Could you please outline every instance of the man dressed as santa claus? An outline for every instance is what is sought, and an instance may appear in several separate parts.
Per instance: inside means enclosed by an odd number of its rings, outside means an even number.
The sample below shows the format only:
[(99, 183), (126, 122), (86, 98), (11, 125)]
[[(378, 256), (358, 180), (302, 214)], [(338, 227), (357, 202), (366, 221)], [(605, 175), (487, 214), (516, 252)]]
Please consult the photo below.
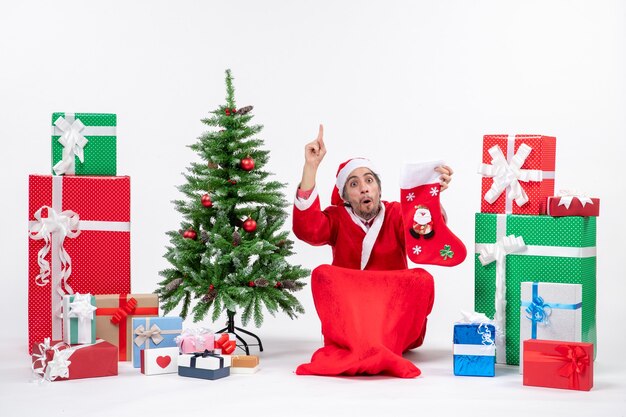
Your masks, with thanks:
[[(342, 163), (339, 167), (331, 199), (331, 205), (322, 211), (317, 190), (315, 186), (317, 170), (326, 153), (323, 137), (323, 126), (320, 125), (318, 137), (305, 146), (305, 162), (301, 181), (294, 204), (293, 219), (293, 231), (298, 238), (312, 245), (331, 245), (333, 253), (333, 265), (352, 269), (371, 270), (391, 270), (408, 269), (401, 208), (398, 202), (381, 201), (381, 181), (376, 169), (370, 160), (363, 158), (355, 158)], [(447, 165), (434, 169), (441, 174), (441, 191), (445, 190), (450, 182), (453, 172)]]
[[(421, 345), (425, 334), (427, 316), (431, 311), (434, 298), (434, 286), (431, 275), (421, 269), (410, 270), (418, 272), (419, 289), (409, 298), (408, 307), (403, 307), (394, 312), (385, 311), (386, 317), (362, 317), (376, 310), (365, 295), (346, 287), (332, 287), (346, 276), (344, 268), (361, 271), (350, 272), (347, 283), (366, 282), (368, 271), (397, 271), (404, 273), (408, 270), (403, 217), (400, 203), (381, 201), (381, 181), (376, 169), (370, 160), (363, 158), (350, 159), (339, 166), (330, 206), (322, 210), (315, 183), (317, 170), (326, 153), (323, 137), (323, 126), (320, 125), (317, 138), (305, 146), (305, 160), (302, 177), (294, 203), (293, 218), (293, 233), (301, 240), (315, 246), (331, 245), (333, 255), (332, 266), (321, 266), (324, 275), (335, 275), (337, 279), (319, 280), (316, 285), (316, 270), (312, 275), (312, 290), (325, 338), (325, 346), (314, 355), (310, 364), (301, 365), (297, 370), (297, 374), (345, 375), (385, 373), (403, 377), (415, 377), (420, 371), (410, 363), (408, 368), (400, 363), (402, 352)], [(380, 341), (385, 347), (372, 349), (371, 345), (380, 343), (372, 340), (370, 327), (368, 339), (358, 340), (369, 330), (349, 328), (362, 326), (353, 320), (360, 315), (363, 322), (380, 319), (385, 329), (378, 333), (397, 335), (402, 326), (411, 326), (400, 341), (391, 347)], [(385, 285), (374, 293), (381, 302), (387, 296), (392, 304), (402, 289)], [(453, 172), (448, 166), (440, 166), (435, 169), (440, 175), (441, 190), (447, 188)], [(333, 335), (333, 328), (345, 329)], [(351, 346), (347, 349), (346, 342), (349, 338)], [(359, 306), (367, 301), (371, 305)], [(375, 286), (380, 281), (374, 279)], [(347, 311), (343, 315), (337, 311)], [(401, 337), (391, 336), (395, 340)]]

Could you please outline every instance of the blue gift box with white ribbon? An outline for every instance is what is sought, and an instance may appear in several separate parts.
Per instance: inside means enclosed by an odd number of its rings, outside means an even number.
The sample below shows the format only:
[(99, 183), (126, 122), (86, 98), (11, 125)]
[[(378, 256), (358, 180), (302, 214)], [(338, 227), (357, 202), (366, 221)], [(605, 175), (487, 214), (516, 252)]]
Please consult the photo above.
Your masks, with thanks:
[(141, 317), (132, 319), (132, 339), (133, 367), (140, 368), (141, 364), (140, 355), (141, 350), (153, 348), (177, 347), (175, 338), (181, 334), (183, 321), (181, 317)]
[(568, 341), (573, 342), (582, 342), (582, 284), (568, 284), (544, 282), (521, 282), (520, 329), (520, 373), (523, 373), (523, 342), (528, 339)]
[(453, 346), (454, 360), (453, 358), (454, 370), (454, 375), (461, 376), (495, 376), (495, 328), (493, 324), (481, 323), (456, 323), (454, 326)]

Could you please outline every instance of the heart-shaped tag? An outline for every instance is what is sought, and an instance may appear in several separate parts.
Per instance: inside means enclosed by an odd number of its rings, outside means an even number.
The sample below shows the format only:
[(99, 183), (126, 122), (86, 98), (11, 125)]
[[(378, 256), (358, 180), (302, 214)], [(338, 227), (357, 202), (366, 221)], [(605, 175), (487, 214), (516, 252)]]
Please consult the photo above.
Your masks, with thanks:
[(173, 359), (169, 356), (158, 356), (156, 359), (156, 363), (163, 369), (164, 369), (171, 363), (171, 359)]

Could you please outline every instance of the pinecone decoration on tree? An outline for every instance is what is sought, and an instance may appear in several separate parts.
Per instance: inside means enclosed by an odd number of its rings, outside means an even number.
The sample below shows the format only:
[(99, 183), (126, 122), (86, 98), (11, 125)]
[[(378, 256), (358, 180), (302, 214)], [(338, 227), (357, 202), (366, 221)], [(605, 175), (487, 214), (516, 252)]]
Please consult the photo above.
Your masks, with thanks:
[(284, 289), (291, 290), (295, 289), (296, 287), (295, 283), (291, 280), (285, 280), (283, 281), (282, 282), (282, 286)]
[(207, 232), (205, 231), (201, 231), (201, 241), (205, 244), (209, 242), (209, 236)]
[(175, 278), (167, 284), (166, 283), (165, 288), (167, 292), (171, 292), (175, 290), (180, 286), (183, 281), (183, 279), (181, 278)]
[(249, 106), (251, 105), (243, 107), (238, 110), (237, 109), (237, 114), (242, 115), (244, 115), (250, 112), (253, 108), (253, 106)]
[(208, 162), (208, 168), (212, 169), (216, 169), (220, 166), (217, 163), (213, 162)]
[(257, 287), (266, 287), (269, 285), (269, 281), (266, 279), (262, 277), (257, 279), (254, 282)]
[(211, 285), (211, 286), (208, 292), (202, 297), (201, 301), (207, 303), (211, 302), (212, 301), (216, 298), (217, 294), (217, 290)]
[(238, 246), (241, 242), (241, 234), (236, 230), (235, 230), (232, 235), (233, 242), (233, 246)]

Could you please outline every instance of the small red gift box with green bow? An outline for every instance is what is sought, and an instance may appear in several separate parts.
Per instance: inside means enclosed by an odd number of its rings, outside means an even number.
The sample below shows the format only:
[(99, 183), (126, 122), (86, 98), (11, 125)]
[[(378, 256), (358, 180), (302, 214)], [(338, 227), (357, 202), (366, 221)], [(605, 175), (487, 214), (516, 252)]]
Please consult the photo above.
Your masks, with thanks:
[(523, 342), (523, 365), (524, 369), (523, 380), (523, 385), (589, 391), (593, 386), (593, 344), (562, 341), (538, 340), (529, 339)]

